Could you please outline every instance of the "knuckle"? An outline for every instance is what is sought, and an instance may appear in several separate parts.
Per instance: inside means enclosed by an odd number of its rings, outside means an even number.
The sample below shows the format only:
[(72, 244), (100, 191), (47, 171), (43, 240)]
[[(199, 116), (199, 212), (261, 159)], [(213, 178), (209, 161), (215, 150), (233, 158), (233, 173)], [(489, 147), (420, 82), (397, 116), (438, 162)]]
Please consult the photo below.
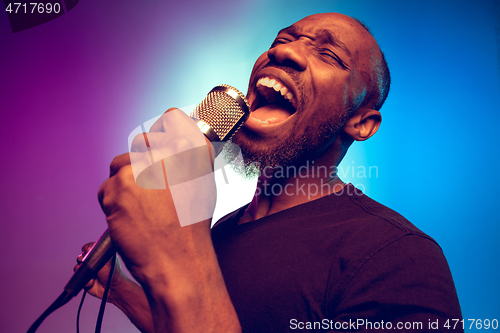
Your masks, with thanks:
[(179, 109), (174, 107), (170, 108), (163, 113), (155, 122), (150, 128), (150, 132), (166, 132), (166, 130), (169, 126), (168, 125), (169, 121), (167, 119), (172, 116), (168, 113), (175, 112), (179, 112), (177, 111), (183, 112)]
[[(103, 201), (105, 196), (105, 190), (108, 181), (106, 181), (99, 187), (98, 192), (98, 201), (102, 204)], [(83, 247), (82, 250), (83, 252)]]
[(121, 168), (131, 163), (130, 160), (130, 154), (128, 153), (124, 153), (126, 154), (122, 154), (115, 157), (114, 158), (110, 164), (110, 177), (117, 173)]
[(87, 252), (92, 248), (95, 243), (96, 242), (90, 242), (86, 243), (84, 246), (83, 244), (82, 251)]
[(133, 171), (131, 165), (127, 165), (119, 169), (117, 174), (119, 182), (120, 182), (120, 186), (130, 186), (133, 182), (129, 181), (132, 179), (133, 180), (134, 179), (133, 175)]
[(142, 152), (147, 151), (147, 150), (149, 146), (149, 142), (148, 138), (147, 133), (141, 133), (137, 135), (136, 135), (132, 141), (130, 152)]
[(186, 151), (191, 149), (196, 148), (194, 141), (187, 137), (176, 137), (176, 138), (172, 140), (172, 148), (173, 148), (175, 152), (179, 153), (180, 152)]

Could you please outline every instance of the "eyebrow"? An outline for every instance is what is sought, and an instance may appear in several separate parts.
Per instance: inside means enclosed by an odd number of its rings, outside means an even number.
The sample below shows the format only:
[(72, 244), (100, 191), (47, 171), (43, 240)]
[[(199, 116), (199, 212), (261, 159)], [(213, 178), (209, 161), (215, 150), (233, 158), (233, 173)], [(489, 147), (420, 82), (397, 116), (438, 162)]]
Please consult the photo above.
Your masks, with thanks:
[(294, 26), (290, 26), (285, 28), (284, 28), (279, 31), (278, 34), (278, 35), (284, 33), (285, 33), (296, 36), (299, 32), (297, 28)]
[[(326, 29), (320, 29), (315, 32), (315, 36), (319, 36), (315, 39), (325, 40), (329, 44), (335, 47), (338, 47), (344, 51), (350, 58), (351, 53), (347, 46), (343, 43), (338, 40), (333, 33)], [(300, 31), (297, 27), (292, 25), (286, 28), (282, 29), (278, 32), (278, 35), (284, 33), (289, 34), (295, 37), (300, 36)]]
[(345, 44), (339, 41), (335, 36), (335, 35), (328, 30), (324, 29), (322, 29), (317, 31), (316, 35), (319, 36), (318, 39), (323, 39), (333, 46), (339, 47), (341, 49), (346, 52), (346, 53), (349, 57), (351, 56), (351, 52), (350, 51)]

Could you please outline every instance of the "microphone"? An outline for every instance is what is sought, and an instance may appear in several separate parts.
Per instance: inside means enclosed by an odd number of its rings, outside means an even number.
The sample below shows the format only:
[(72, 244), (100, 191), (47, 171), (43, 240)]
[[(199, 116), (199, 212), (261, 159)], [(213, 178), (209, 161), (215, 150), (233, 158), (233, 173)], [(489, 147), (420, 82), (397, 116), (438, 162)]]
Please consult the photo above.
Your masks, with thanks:
[[(228, 141), (237, 131), (247, 119), (250, 113), (250, 107), (246, 98), (240, 91), (228, 85), (220, 85), (215, 87), (209, 92), (207, 96), (196, 108), (190, 115), (196, 122), (198, 127), (212, 143), (216, 143)], [(109, 234), (107, 229), (86, 255), (81, 265), (67, 284), (64, 289), (70, 298), (76, 296), (87, 283), (96, 276), (98, 271), (108, 262), (116, 251)], [(222, 145), (215, 146), (217, 155), (222, 149)]]

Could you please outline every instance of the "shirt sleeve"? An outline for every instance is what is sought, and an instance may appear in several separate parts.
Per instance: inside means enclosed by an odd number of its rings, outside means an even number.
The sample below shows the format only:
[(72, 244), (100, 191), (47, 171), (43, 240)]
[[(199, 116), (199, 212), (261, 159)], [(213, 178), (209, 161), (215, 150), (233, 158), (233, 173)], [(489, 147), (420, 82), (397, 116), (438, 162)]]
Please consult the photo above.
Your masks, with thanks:
[(328, 317), (332, 319), (332, 331), (385, 332), (403, 331), (410, 332), (464, 332), (461, 312), (455, 287), (448, 264), (440, 247), (430, 239), (419, 235), (411, 234), (403, 237), (385, 246), (368, 258), (359, 268), (341, 294), (341, 301), (336, 305), (330, 304), (328, 308)]

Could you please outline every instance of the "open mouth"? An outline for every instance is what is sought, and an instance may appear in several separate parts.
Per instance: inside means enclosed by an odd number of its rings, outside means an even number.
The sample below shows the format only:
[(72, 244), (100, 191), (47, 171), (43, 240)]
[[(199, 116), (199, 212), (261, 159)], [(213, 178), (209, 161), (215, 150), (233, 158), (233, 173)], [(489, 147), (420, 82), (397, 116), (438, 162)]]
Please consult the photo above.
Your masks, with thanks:
[(257, 91), (256, 106), (250, 116), (264, 124), (274, 124), (279, 123), (285, 120), (296, 112), (297, 102), (296, 98), (289, 88), (284, 85), (280, 80), (269, 77), (263, 77), (258, 80), (256, 85)]

